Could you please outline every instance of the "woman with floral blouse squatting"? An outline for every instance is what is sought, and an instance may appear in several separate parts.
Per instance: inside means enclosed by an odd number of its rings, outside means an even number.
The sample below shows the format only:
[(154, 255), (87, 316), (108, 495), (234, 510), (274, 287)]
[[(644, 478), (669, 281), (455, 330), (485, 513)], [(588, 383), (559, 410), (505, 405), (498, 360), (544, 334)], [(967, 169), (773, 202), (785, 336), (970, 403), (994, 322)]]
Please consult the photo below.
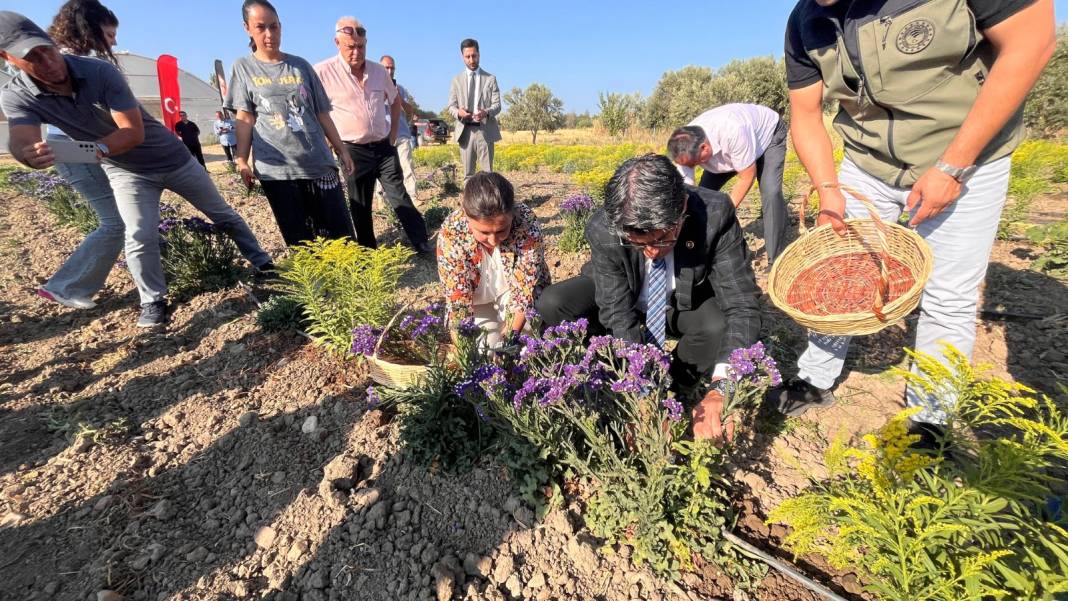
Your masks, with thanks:
[(527, 316), (540, 292), (551, 282), (544, 256), (543, 237), (533, 211), (523, 203), (515, 204), (513, 186), (499, 173), (480, 172), (468, 180), (463, 192), (461, 208), (450, 214), (441, 227), (437, 252), (440, 279), (443, 283), (451, 322), (471, 316), (477, 325), (486, 332), (486, 345), (493, 348), (513, 337), (525, 327)]
[[(236, 166), (246, 185), (251, 187), (254, 176), (259, 178), (287, 247), (324, 235), (329, 238), (355, 237), (337, 168), (327, 143), (333, 148), (347, 175), (355, 169), (330, 116), (331, 106), (318, 75), (305, 59), (281, 51), (281, 25), (277, 12), (268, 0), (244, 0), (242, 14), (252, 53), (235, 61), (224, 107), (236, 112), (237, 151)], [(249, 165), (250, 151), (254, 159), (254, 169)]]

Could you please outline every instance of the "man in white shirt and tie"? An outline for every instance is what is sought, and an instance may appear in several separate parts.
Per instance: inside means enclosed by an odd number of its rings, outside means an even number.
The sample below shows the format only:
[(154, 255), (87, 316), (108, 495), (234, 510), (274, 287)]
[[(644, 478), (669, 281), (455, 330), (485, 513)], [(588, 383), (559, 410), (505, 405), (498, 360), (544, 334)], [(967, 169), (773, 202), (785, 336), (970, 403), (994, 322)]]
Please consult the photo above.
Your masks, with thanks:
[(479, 68), (480, 57), (478, 41), (468, 38), (461, 42), (460, 49), (466, 68), (451, 81), (448, 110), (458, 121), (454, 135), (461, 148), (461, 159), (463, 163), (465, 182), (475, 173), (476, 161), (481, 170), (491, 172), (492, 167), (494, 143), (502, 138), (496, 117), (501, 111), (500, 91), (495, 76)]

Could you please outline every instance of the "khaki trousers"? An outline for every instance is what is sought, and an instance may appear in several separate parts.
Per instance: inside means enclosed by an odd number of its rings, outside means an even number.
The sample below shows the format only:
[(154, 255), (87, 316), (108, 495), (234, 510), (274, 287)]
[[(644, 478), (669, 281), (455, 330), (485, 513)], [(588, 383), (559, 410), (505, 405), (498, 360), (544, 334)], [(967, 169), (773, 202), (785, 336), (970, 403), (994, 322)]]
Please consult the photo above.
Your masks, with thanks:
[(466, 127), (458, 140), (461, 150), (461, 159), (463, 166), (465, 183), (475, 172), (476, 164), (482, 171), (493, 172), (492, 168), (494, 145), (486, 140), (481, 127)]

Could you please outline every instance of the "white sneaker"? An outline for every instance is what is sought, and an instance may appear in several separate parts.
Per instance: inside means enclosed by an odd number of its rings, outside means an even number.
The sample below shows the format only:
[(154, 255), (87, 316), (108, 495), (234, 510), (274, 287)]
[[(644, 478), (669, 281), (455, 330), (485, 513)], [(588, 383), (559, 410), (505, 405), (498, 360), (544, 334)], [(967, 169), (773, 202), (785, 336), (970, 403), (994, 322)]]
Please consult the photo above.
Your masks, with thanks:
[(87, 309), (95, 307), (96, 303), (90, 299), (80, 298), (67, 298), (51, 291), (42, 286), (37, 291), (37, 295), (41, 297), (55, 302), (67, 307), (79, 309)]

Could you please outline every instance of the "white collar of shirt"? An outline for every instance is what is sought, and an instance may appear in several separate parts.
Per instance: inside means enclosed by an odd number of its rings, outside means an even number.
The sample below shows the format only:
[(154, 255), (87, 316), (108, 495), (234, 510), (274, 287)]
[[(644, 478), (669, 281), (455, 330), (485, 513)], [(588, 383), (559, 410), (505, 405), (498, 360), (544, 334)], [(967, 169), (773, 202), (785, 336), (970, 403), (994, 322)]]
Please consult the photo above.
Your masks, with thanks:
[[(667, 283), (665, 292), (669, 300), (675, 289), (676, 285), (674, 267), (673, 250), (664, 257), (667, 274)], [(646, 312), (648, 307), (648, 297), (649, 277), (644, 277), (639, 295), (636, 303), (639, 311)], [(652, 268), (653, 260), (644, 256), (644, 274), (648, 274)]]

